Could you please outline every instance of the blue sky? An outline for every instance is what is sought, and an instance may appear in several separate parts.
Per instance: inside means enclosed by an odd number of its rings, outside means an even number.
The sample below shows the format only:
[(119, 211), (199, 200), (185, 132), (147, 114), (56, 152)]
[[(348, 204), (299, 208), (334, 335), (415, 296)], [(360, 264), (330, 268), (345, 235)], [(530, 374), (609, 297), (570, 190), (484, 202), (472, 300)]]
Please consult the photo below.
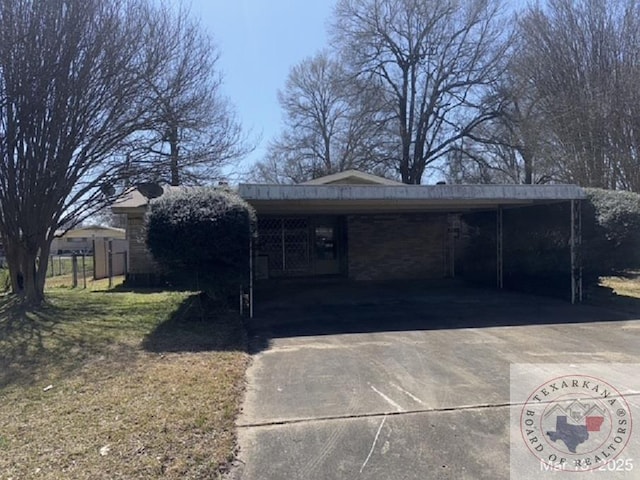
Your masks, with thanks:
[(304, 58), (327, 46), (326, 23), (331, 15), (333, 4), (332, 0), (193, 0), (191, 4), (191, 14), (198, 18), (212, 36), (221, 53), (219, 64), (224, 76), (224, 92), (231, 100), (245, 129), (250, 130), (254, 137), (261, 137), (259, 146), (245, 162), (247, 166), (262, 157), (267, 143), (279, 131), (282, 117), (277, 100), (277, 91), (284, 86), (289, 69)]
[[(280, 130), (282, 116), (277, 99), (277, 91), (283, 87), (290, 67), (328, 45), (327, 24), (331, 17), (334, 0), (192, 0), (190, 4), (192, 13), (211, 34), (221, 54), (219, 66), (224, 76), (224, 92), (235, 106), (238, 116), (244, 127), (252, 133), (253, 137), (259, 139), (258, 148), (248, 157), (243, 166), (244, 171), (264, 155), (266, 145)], [(528, 0), (506, 0), (513, 7), (524, 4)]]

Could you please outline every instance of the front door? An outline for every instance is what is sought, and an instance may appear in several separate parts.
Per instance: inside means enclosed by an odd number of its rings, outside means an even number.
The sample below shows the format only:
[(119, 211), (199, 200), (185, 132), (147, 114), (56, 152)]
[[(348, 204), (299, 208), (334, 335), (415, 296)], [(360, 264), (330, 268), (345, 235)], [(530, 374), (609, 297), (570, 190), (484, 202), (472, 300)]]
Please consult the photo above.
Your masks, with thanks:
[(339, 274), (341, 270), (341, 232), (339, 219), (335, 217), (317, 218), (312, 225), (312, 237), (314, 269), (314, 273), (318, 275), (324, 275)]

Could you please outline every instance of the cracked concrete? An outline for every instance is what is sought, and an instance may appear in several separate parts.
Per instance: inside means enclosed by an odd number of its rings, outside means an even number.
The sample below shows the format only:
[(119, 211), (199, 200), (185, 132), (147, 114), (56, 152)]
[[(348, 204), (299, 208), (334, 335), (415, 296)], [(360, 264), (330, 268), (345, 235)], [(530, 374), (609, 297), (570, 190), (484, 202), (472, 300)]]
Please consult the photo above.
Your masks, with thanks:
[[(523, 405), (510, 399), (509, 366), (513, 363), (637, 363), (640, 340), (638, 324), (631, 316), (586, 306), (573, 307), (563, 302), (533, 297), (464, 290), (457, 305), (448, 293), (444, 306), (431, 297), (425, 302), (406, 301), (401, 308), (397, 302), (362, 312), (356, 302), (342, 307), (339, 315), (327, 307), (315, 310), (304, 304), (284, 310), (273, 309), (267, 322), (257, 319), (251, 330), (257, 344), (262, 346), (248, 372), (248, 386), (242, 414), (238, 422), (241, 464), (237, 477), (245, 480), (366, 478), (371, 479), (509, 479), (510, 410)], [(636, 409), (640, 401), (636, 391), (624, 391)], [(468, 327), (475, 321), (479, 327)]]

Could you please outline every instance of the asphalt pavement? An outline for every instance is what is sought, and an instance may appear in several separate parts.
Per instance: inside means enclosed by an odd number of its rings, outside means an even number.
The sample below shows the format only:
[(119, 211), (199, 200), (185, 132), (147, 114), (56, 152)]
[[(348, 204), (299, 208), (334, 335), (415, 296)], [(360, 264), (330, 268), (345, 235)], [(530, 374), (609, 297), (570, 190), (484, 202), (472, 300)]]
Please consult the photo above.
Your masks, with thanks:
[[(239, 420), (239, 461), (234, 476), (243, 480), (326, 479), (505, 479), (562, 477), (565, 472), (532, 471), (529, 464), (536, 453), (529, 452), (518, 420), (537, 378), (553, 378), (549, 364), (566, 366), (567, 375), (587, 373), (617, 386), (632, 415), (640, 421), (639, 357), (640, 325), (630, 314), (586, 306), (573, 306), (564, 301), (517, 294), (476, 290), (425, 292), (416, 289), (402, 293), (367, 289), (329, 297), (334, 301), (278, 302), (267, 303), (250, 328), (255, 351), (242, 414)], [(590, 472), (600, 478), (640, 478), (640, 433), (631, 436), (621, 459), (631, 458), (637, 470)], [(518, 378), (512, 378), (514, 365), (530, 365), (517, 371)], [(329, 294), (316, 292), (320, 299)], [(568, 478), (579, 478), (571, 471)]]

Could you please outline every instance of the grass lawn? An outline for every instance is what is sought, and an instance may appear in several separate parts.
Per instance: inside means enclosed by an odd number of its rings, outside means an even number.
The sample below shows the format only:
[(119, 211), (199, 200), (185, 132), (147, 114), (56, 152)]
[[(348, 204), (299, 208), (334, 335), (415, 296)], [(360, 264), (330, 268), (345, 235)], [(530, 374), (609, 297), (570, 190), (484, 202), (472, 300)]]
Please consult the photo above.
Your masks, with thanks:
[[(65, 288), (67, 278), (48, 280), (48, 304), (36, 312), (25, 312), (7, 297), (0, 297), (0, 480), (37, 479), (218, 479), (227, 468), (236, 451), (235, 422), (244, 389), (244, 374), (249, 361), (244, 330), (237, 314), (216, 311), (202, 301), (199, 295), (188, 292), (129, 292), (116, 289), (107, 291), (107, 280), (90, 281), (86, 290)], [(601, 303), (636, 308), (640, 303), (640, 275), (632, 274), (625, 277), (603, 277)]]
[[(82, 272), (79, 273), (78, 280), (78, 289), (84, 289), (84, 280), (86, 280), (87, 289), (94, 291), (105, 290), (108, 288), (108, 279), (104, 279), (94, 280), (91, 272), (90, 271), (83, 281)], [(63, 275), (48, 277), (46, 280), (47, 289), (72, 288), (73, 282), (73, 274), (65, 274)], [(124, 276), (116, 276), (112, 278), (113, 285), (116, 286), (124, 281)]]
[(186, 292), (139, 293), (122, 291), (99, 291), (103, 284), (95, 282), (92, 290), (48, 289), (49, 304), (36, 312), (26, 313), (6, 297), (0, 299), (0, 479), (139, 479), (146, 478), (189, 479), (216, 479), (224, 471), (235, 452), (235, 421), (244, 388), (244, 374), (249, 361), (244, 330), (236, 314), (214, 311), (195, 294)]

